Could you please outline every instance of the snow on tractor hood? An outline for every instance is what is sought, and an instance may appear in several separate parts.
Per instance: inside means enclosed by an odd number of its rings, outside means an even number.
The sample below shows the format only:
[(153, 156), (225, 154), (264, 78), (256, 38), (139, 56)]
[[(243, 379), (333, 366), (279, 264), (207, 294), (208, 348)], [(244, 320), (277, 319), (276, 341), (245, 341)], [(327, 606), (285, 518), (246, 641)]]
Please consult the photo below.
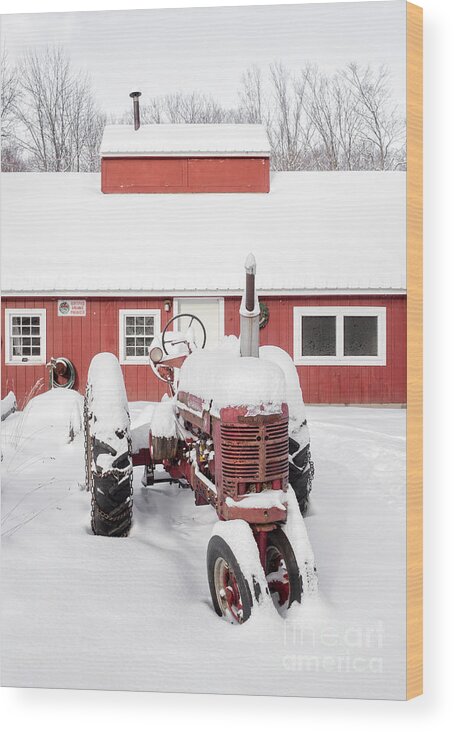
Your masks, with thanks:
[(207, 410), (211, 406), (211, 412), (218, 413), (222, 408), (243, 406), (248, 407), (251, 414), (257, 413), (257, 408), (263, 405), (267, 414), (281, 412), (282, 403), (286, 402), (286, 385), (284, 373), (280, 366), (270, 361), (252, 357), (241, 357), (232, 350), (221, 347), (217, 349), (196, 351), (187, 358), (181, 368), (178, 387), (178, 391), (188, 393), (202, 399)]

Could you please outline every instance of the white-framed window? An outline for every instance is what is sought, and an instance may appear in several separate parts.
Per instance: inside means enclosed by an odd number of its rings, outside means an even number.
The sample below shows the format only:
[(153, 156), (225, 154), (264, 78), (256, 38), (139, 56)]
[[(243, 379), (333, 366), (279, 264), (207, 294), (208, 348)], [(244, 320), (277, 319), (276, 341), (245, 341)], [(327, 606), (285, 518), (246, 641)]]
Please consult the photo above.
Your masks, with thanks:
[(121, 309), (119, 312), (119, 351), (120, 363), (125, 364), (141, 364), (148, 363), (148, 348), (152, 341), (154, 336), (160, 332), (160, 310), (154, 309)]
[(5, 313), (5, 364), (33, 365), (46, 363), (46, 309), (39, 309), (6, 308)]
[(342, 307), (316, 306), (318, 307), (294, 307), (294, 363), (301, 365), (365, 365), (382, 366), (386, 365), (386, 307), (364, 307), (360, 306)]

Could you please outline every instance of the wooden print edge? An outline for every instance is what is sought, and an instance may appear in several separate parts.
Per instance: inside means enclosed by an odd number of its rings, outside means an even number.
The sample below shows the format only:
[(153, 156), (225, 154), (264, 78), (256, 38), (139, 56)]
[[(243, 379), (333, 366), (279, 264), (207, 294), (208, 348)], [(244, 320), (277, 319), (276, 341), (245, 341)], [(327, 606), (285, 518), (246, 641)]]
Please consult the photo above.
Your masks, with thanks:
[(407, 669), (406, 688), (406, 698), (410, 699), (423, 693), (423, 512), (423, 450), (422, 435), (423, 329), (422, 310), (423, 287), (422, 256), (422, 209), (423, 199), (422, 176), (423, 154), (422, 120), (423, 68), (423, 9), (407, 2), (407, 48), (406, 52), (407, 72), (407, 286), (408, 349), (407, 356), (407, 495), (406, 540), (407, 559), (406, 572), (406, 665)]

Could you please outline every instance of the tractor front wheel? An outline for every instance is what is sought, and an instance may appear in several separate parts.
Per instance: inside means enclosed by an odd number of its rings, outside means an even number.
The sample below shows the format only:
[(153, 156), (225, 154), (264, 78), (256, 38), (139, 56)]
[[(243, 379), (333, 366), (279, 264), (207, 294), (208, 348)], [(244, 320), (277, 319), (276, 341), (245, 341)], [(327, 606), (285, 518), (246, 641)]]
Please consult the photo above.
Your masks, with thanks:
[(250, 617), (253, 603), (251, 589), (231, 548), (222, 537), (215, 535), (209, 541), (207, 552), (207, 566), (210, 591), (214, 608), (217, 614), (224, 617), (232, 623), (243, 623)]
[(291, 545), (287, 537), (280, 527), (267, 534), (266, 563), (265, 576), (271, 596), (278, 610), (282, 611), (287, 609), (295, 602), (301, 603), (302, 593), (302, 580), (298, 564)]

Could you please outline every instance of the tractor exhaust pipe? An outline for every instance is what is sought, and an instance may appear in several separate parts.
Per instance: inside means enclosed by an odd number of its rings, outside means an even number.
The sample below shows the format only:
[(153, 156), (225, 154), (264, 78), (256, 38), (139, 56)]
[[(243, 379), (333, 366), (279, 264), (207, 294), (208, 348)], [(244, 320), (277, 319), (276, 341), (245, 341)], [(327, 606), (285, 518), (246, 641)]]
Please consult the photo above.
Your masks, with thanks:
[(129, 96), (133, 99), (133, 103), (134, 125), (134, 129), (137, 131), (140, 127), (140, 115), (139, 98), (142, 92), (136, 91), (135, 92), (131, 92)]
[(248, 255), (245, 263), (246, 279), (245, 291), (242, 298), (240, 309), (240, 355), (243, 357), (259, 357), (259, 331), (260, 309), (258, 300), (255, 289), (256, 260), (252, 253)]

